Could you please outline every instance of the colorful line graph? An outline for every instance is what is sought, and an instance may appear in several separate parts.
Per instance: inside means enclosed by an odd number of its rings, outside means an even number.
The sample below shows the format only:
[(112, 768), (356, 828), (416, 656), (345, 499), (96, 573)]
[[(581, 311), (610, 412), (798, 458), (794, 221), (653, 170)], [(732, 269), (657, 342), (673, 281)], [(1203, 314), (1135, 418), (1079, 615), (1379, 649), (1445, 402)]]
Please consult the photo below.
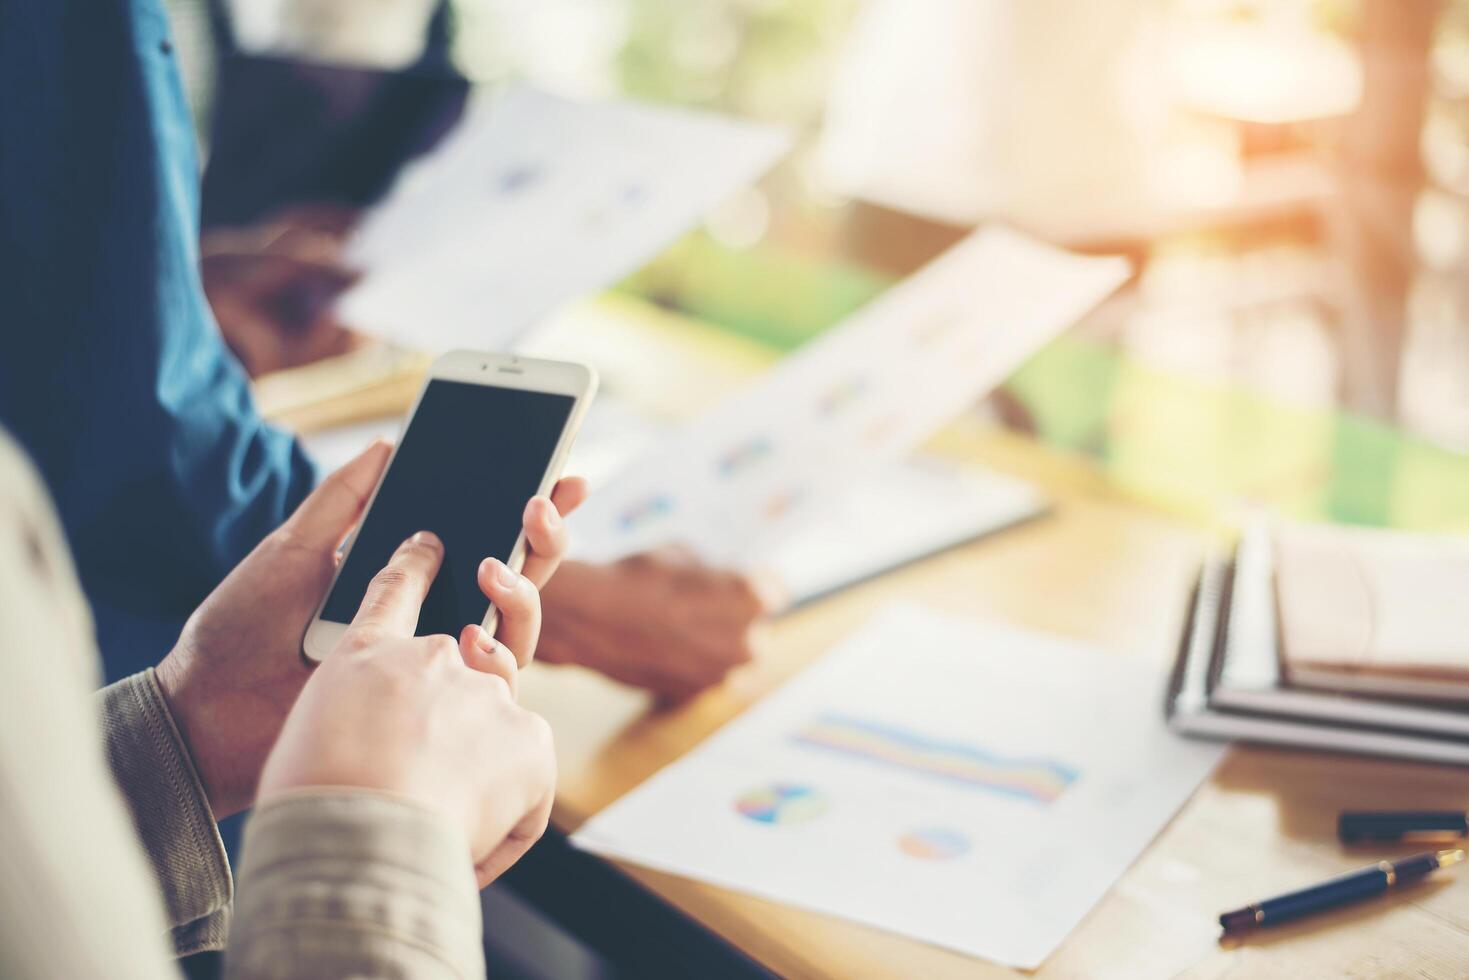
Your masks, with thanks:
[(633, 531), (650, 522), (667, 516), (674, 511), (674, 500), (666, 494), (655, 494), (630, 506), (618, 515), (618, 529), (624, 532)]
[(858, 376), (844, 379), (831, 387), (820, 396), (817, 402), (817, 411), (820, 416), (828, 417), (836, 414), (857, 401), (869, 386), (866, 378)]
[(760, 435), (749, 439), (731, 448), (721, 455), (716, 466), (719, 475), (726, 478), (736, 475), (771, 455), (775, 447), (774, 441), (768, 436)]
[(1053, 803), (1081, 774), (1075, 768), (1053, 759), (1032, 757), (1007, 757), (977, 746), (932, 737), (873, 722), (832, 714), (822, 715), (790, 737), (796, 745), (838, 753), (875, 764), (959, 784), (977, 790), (999, 793), (1043, 804)]

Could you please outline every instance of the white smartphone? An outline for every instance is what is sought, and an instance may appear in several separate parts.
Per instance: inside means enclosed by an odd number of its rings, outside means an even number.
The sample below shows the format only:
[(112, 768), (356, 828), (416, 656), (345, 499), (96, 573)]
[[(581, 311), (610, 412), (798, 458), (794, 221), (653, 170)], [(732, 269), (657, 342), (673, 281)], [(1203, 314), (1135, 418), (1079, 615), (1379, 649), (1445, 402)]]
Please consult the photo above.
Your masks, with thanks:
[(435, 361), (405, 425), (392, 456), (343, 555), (332, 584), (302, 639), (306, 658), (320, 662), (334, 648), (358, 610), (369, 582), (404, 540), (421, 529), (436, 533), (446, 548), (442, 565), (421, 610), (417, 635), (445, 633), (455, 637), (466, 624), (478, 622), (493, 633), (498, 615), (477, 585), (477, 569), (483, 558), (495, 556), (519, 572), (524, 562), (523, 512), (529, 499), (554, 487), (596, 388), (596, 374), (586, 365), (510, 355), (455, 351)]

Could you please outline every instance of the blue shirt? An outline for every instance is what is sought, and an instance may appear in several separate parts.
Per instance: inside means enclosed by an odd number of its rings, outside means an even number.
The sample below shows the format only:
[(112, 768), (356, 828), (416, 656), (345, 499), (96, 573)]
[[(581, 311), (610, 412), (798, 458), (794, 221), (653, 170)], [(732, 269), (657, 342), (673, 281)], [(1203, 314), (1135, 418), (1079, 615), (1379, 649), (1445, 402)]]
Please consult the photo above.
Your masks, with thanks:
[(34, 457), (57, 503), (96, 621), (109, 681), (156, 662), (167, 652), (183, 619), (235, 564), (297, 505), (315, 482), (313, 467), (292, 437), (263, 423), (254, 406), (245, 374), (223, 343), (203, 293), (198, 267), (198, 172), (194, 129), (175, 60), (167, 17), (159, 0), (0, 0), (0, 290), (0, 419)]

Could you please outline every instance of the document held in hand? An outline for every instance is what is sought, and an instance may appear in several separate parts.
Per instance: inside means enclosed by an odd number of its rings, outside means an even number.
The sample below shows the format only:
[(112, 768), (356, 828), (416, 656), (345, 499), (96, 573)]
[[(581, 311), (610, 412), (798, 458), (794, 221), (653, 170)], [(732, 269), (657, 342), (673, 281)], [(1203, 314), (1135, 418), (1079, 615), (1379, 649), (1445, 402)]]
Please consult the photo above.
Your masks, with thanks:
[(590, 558), (608, 560), (672, 542), (686, 545), (711, 562), (749, 567), (764, 564), (778, 543), (789, 538), (856, 483), (903, 456), (996, 387), (1034, 353), (1089, 311), (1129, 276), (1124, 258), (1074, 256), (997, 225), (977, 232), (780, 363), (730, 399), (649, 449), (596, 492), (572, 520), (579, 551)]

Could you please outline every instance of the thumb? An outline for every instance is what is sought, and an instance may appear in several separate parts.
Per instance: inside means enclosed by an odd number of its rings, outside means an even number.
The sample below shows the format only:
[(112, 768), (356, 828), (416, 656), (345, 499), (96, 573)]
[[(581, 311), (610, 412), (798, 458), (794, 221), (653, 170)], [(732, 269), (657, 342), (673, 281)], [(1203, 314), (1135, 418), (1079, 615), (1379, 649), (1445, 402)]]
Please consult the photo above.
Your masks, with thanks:
[(376, 486), (391, 454), (391, 444), (379, 438), (352, 460), (328, 476), (302, 503), (286, 523), (285, 528), (296, 541), (306, 547), (335, 550), (361, 514)]

